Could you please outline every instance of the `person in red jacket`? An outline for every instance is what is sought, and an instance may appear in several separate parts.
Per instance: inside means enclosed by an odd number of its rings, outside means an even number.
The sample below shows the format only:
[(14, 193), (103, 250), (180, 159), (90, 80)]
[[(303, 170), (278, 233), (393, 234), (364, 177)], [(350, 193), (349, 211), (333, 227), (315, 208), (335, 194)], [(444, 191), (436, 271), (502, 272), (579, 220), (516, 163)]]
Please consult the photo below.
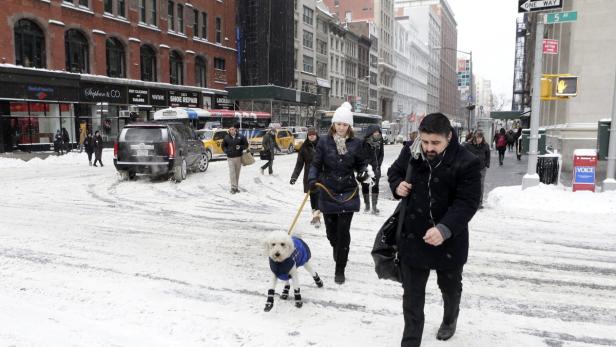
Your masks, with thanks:
[(496, 147), (497, 150), (499, 154), (499, 165), (502, 167), (505, 154), (505, 152), (507, 148), (507, 143), (506, 132), (504, 128), (501, 128), (498, 134), (495, 135), (494, 140)]

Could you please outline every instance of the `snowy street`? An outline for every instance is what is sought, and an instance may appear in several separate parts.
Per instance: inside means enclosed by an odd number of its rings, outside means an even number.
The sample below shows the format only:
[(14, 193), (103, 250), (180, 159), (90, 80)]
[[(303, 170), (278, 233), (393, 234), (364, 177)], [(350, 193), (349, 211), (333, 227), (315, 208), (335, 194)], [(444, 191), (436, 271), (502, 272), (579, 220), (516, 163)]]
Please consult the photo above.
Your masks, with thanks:
[[(241, 170), (239, 194), (230, 195), (226, 160), (212, 161), (206, 173), (192, 173), (180, 184), (139, 176), (135, 181), (119, 182), (109, 149), (103, 153), (104, 168), (89, 167), (85, 152), (24, 162), (0, 157), (0, 345), (39, 346), (399, 346), (403, 327), (401, 286), (393, 282), (379, 280), (374, 272), (370, 252), (376, 231), (397, 205), (394, 200), (380, 200), (381, 215), (355, 213), (351, 228), (352, 237), (346, 283), (341, 286), (334, 284), (334, 264), (324, 228), (316, 229), (309, 224), (311, 207), (307, 203), (296, 228), (312, 250), (313, 264), (326, 286), (318, 289), (306, 271), (300, 268), (304, 306), (300, 310), (277, 296), (271, 313), (262, 312), (271, 275), (261, 239), (271, 230), (287, 230), (303, 198), (301, 180), (292, 187), (289, 182), (297, 154), (275, 156), (274, 175), (260, 175), (260, 161)], [(521, 192), (518, 180), (494, 190), (471, 222), (469, 261), (464, 269), (461, 310), (456, 335), (448, 342), (437, 341), (435, 335), (442, 318), (442, 301), (433, 271), (426, 289), (426, 320), (422, 346), (616, 346), (616, 193), (576, 192), (559, 186), (542, 186)], [(401, 146), (386, 146), (383, 173), (395, 159)], [(498, 175), (499, 168), (496, 163), (489, 174)], [(384, 177), (380, 190), (388, 189)]]

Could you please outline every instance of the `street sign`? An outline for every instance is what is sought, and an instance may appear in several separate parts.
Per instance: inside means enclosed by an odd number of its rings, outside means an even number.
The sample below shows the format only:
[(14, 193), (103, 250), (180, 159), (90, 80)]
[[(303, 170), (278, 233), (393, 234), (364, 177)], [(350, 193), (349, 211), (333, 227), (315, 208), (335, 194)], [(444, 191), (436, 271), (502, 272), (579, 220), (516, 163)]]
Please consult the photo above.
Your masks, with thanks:
[(543, 42), (543, 53), (546, 54), (558, 54), (559, 48), (559, 42), (558, 40), (548, 39), (544, 39)]
[(578, 76), (561, 76), (557, 78), (556, 91), (555, 96), (576, 96), (577, 92)]
[(545, 23), (548, 24), (556, 24), (566, 22), (573, 22), (577, 21), (577, 11), (571, 11), (569, 12), (564, 12), (550, 13), (545, 15)]
[(562, 0), (518, 0), (519, 5), (518, 12), (521, 13), (540, 11), (557, 8), (562, 8)]

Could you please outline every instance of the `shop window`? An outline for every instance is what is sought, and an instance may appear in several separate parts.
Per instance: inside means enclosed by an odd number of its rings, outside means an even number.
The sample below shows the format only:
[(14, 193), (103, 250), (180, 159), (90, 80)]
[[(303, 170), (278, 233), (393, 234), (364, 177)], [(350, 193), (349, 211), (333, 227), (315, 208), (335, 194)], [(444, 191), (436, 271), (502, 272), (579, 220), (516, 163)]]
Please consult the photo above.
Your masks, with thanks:
[(81, 31), (74, 29), (68, 29), (65, 34), (66, 71), (81, 73), (89, 73), (89, 61), (88, 44), (87, 40)]
[(126, 77), (126, 72), (125, 55), (124, 48), (121, 42), (114, 38), (110, 38), (106, 40), (106, 47), (107, 69), (107, 76), (112, 77)]
[(173, 50), (170, 54), (170, 84), (183, 84), (183, 60), (180, 54)]
[(153, 48), (147, 45), (143, 45), (140, 49), (141, 76), (141, 80), (146, 81), (157, 81), (156, 66), (156, 54)]
[(196, 85), (200, 87), (207, 87), (207, 73), (206, 75), (207, 69), (206, 60), (202, 57), (199, 56), (195, 58), (195, 67)]
[(16, 23), (14, 31), (15, 39), (15, 44), (16, 64), (28, 67), (46, 68), (45, 53), (45, 38), (43, 32), (39, 26), (31, 20), (25, 19), (21, 19)]

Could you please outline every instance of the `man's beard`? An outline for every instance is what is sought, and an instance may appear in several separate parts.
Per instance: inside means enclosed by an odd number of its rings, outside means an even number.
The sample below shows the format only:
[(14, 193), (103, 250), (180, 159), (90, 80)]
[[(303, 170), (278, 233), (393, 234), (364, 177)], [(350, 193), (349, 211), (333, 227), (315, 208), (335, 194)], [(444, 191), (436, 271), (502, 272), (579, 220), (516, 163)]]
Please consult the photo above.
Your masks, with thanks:
[(429, 160), (431, 161), (437, 158), (439, 154), (435, 151), (429, 151), (431, 152), (426, 152), (425, 154), (428, 159)]

